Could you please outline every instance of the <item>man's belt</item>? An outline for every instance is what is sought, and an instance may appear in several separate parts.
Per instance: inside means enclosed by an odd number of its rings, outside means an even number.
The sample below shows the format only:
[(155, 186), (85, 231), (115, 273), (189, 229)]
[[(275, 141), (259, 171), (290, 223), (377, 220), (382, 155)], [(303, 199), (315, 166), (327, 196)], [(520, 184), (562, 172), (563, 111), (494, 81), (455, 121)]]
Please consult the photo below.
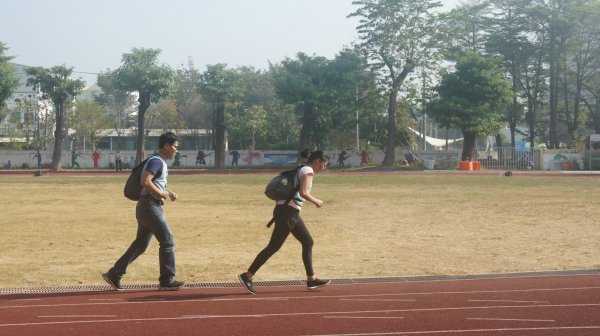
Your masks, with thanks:
[(162, 206), (163, 204), (163, 202), (159, 201), (150, 196), (145, 196), (147, 197), (142, 196), (139, 201), (138, 200), (137, 206), (152, 205)]

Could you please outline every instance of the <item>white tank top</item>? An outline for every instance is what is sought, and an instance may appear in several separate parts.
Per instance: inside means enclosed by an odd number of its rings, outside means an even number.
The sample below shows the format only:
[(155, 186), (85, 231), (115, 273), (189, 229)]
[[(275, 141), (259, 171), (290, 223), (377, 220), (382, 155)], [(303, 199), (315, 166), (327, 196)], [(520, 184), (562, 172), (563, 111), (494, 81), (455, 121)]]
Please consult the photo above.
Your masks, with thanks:
[[(301, 210), (304, 201), (298, 190), (295, 194), (293, 199), (286, 204), (298, 210)], [(304, 166), (297, 172), (297, 177), (294, 181), (294, 186), (299, 186), (301, 177), (308, 174), (314, 174), (312, 167), (308, 166)], [(312, 181), (308, 187), (308, 192), (310, 192), (312, 188)], [(285, 201), (276, 201), (277, 204), (284, 204), (287, 202)]]

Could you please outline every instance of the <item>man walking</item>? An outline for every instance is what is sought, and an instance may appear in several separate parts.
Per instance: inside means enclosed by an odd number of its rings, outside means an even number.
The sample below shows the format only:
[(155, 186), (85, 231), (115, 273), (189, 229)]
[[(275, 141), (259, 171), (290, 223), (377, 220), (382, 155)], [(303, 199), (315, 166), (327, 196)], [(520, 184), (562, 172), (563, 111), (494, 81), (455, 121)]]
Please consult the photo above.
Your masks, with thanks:
[(166, 132), (159, 137), (159, 151), (149, 159), (143, 168), (141, 180), (142, 192), (136, 207), (136, 218), (138, 223), (137, 234), (135, 239), (127, 250), (108, 272), (102, 274), (103, 279), (115, 290), (123, 289), (120, 282), (128, 267), (135, 259), (145, 252), (153, 236), (159, 241), (159, 263), (160, 267), (159, 290), (177, 290), (184, 286), (184, 282), (175, 280), (175, 270), (174, 239), (169, 226), (164, 215), (162, 207), (165, 199), (169, 198), (174, 202), (177, 198), (177, 194), (167, 189), (168, 168), (165, 160), (173, 159), (178, 149), (180, 139), (173, 132)]

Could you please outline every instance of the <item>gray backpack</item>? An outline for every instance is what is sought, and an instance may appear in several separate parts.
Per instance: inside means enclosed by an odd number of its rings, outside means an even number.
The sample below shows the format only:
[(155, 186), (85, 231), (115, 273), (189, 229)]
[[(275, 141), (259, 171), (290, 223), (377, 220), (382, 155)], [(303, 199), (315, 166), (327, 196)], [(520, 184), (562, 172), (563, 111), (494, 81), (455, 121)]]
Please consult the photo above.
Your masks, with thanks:
[[(297, 176), (298, 172), (303, 166), (303, 164), (291, 170), (283, 171), (269, 182), (266, 187), (265, 191), (265, 195), (272, 200), (279, 201), (285, 200), (289, 201), (293, 198), (295, 193), (299, 190), (299, 182)], [(297, 185), (294, 185), (296, 181)]]
[[(299, 170), (305, 165), (301, 165), (291, 170), (283, 171), (268, 183), (265, 190), (265, 195), (269, 198), (276, 201), (286, 201), (286, 204), (293, 199), (300, 186), (300, 182), (297, 175)], [(274, 223), (275, 219), (273, 218), (267, 223), (267, 227), (269, 227)]]

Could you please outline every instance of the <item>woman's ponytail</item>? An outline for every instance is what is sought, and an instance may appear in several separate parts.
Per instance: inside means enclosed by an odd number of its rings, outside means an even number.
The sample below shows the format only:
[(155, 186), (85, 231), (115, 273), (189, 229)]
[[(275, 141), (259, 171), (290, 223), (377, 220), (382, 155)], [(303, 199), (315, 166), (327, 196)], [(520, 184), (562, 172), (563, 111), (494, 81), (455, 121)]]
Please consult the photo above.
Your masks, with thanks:
[(302, 158), (306, 160), (308, 160), (311, 154), (311, 150), (308, 147), (301, 151), (300, 156)]

